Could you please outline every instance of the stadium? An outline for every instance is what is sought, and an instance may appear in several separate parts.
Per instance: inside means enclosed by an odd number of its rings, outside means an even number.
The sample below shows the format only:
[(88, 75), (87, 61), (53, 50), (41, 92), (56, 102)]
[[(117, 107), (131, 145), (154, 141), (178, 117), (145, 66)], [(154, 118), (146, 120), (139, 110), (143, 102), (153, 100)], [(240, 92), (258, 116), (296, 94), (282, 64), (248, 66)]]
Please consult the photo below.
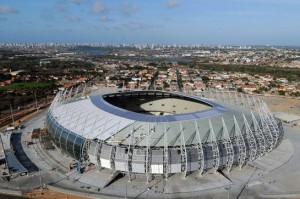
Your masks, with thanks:
[(182, 173), (184, 177), (193, 172), (201, 174), (210, 170), (215, 172), (222, 170), (229, 172), (236, 167), (242, 169), (245, 164), (267, 154), (277, 147), (281, 141), (284, 133), (281, 123), (275, 119), (265, 103), (257, 97), (230, 91), (171, 92), (158, 90), (143, 90), (99, 89), (92, 87), (83, 86), (59, 92), (48, 110), (45, 124), (55, 145), (65, 153), (79, 161), (92, 163), (99, 169), (108, 169), (113, 172), (120, 172), (128, 175), (129, 179), (136, 175), (142, 175), (146, 177), (147, 181), (151, 181), (153, 176), (159, 175), (165, 178), (177, 173)]

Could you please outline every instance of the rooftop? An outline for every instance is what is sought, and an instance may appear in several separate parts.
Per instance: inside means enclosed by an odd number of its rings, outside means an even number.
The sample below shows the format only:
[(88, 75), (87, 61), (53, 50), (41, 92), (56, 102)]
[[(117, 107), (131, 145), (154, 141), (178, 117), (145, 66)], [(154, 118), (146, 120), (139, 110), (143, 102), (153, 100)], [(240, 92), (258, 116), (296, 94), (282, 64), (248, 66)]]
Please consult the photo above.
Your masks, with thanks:
[[(176, 146), (181, 144), (181, 132), (184, 136), (185, 144), (189, 145), (198, 143), (196, 133), (197, 125), (202, 143), (211, 141), (211, 132), (209, 123), (211, 122), (213, 130), (217, 140), (224, 139), (222, 117), (224, 120), (230, 137), (235, 137), (234, 117), (235, 115), (242, 134), (245, 134), (245, 125), (242, 114), (244, 114), (249, 124), (252, 125), (252, 116), (250, 112), (244, 108), (222, 102), (213, 101), (195, 96), (188, 96), (181, 94), (171, 94), (175, 95), (188, 99), (194, 103), (188, 103), (196, 106), (201, 110), (193, 109), (194, 112), (175, 114), (157, 115), (156, 111), (150, 114), (144, 114), (120, 108), (109, 103), (104, 99), (106, 95), (98, 95), (63, 104), (53, 109), (52, 115), (59, 124), (65, 128), (78, 135), (88, 139), (98, 139), (107, 141), (111, 144), (122, 145), (126, 145), (130, 144), (144, 147), (148, 144), (153, 147), (159, 147), (164, 146), (165, 138), (168, 146)], [(151, 108), (156, 107), (155, 110), (162, 110), (161, 99), (152, 102)], [(182, 109), (183, 105), (172, 99), (168, 105), (171, 109), (175, 105)], [(126, 95), (130, 96), (131, 93), (124, 93), (108, 94), (112, 97), (114, 95)], [(260, 121), (259, 117), (255, 115), (257, 121)], [(171, 93), (165, 93), (167, 96)], [(130, 136), (132, 132), (134, 136)], [(148, 133), (150, 135), (147, 140)]]

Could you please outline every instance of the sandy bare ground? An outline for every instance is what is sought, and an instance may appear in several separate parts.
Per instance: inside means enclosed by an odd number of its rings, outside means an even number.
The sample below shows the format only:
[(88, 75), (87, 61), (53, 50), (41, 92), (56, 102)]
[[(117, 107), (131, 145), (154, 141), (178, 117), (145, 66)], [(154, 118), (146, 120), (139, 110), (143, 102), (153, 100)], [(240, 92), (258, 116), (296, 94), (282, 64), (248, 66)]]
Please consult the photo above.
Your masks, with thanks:
[(63, 193), (54, 191), (53, 190), (45, 189), (36, 189), (32, 191), (25, 194), (23, 195), (27, 198), (42, 199), (86, 199), (89, 197), (85, 197), (73, 195)]
[(272, 112), (283, 112), (288, 114), (292, 114), (300, 116), (300, 99), (296, 99), (280, 97), (264, 97), (260, 96), (261, 99), (266, 102)]

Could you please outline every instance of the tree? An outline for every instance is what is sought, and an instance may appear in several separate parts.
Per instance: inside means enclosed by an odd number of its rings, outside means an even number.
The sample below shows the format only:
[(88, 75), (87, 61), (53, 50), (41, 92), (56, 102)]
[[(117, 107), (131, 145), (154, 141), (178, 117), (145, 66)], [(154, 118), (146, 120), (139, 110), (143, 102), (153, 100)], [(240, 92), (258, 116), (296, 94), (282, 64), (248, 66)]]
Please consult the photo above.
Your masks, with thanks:
[(259, 90), (254, 90), (253, 93), (260, 94), (262, 92)]
[(280, 95), (285, 95), (285, 91), (281, 90), (279, 90), (278, 93)]
[(237, 92), (243, 92), (243, 90), (240, 86), (238, 89), (237, 87)]
[(171, 86), (165, 81), (163, 81), (163, 87), (165, 88), (169, 88)]
[(293, 92), (289, 95), (296, 97), (300, 97), (300, 91), (296, 91), (298, 92)]
[(206, 84), (210, 81), (210, 78), (206, 76), (203, 76), (201, 77), (203, 82)]

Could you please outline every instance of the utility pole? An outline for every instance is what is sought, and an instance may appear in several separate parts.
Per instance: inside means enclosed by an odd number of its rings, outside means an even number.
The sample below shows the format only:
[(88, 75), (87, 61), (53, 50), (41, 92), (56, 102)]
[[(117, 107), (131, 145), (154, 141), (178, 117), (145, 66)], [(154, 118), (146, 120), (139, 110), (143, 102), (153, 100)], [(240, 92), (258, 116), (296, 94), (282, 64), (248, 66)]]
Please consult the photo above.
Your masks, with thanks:
[(125, 79), (123, 82), (122, 88), (122, 92), (124, 92), (125, 86)]
[(35, 93), (35, 100), (36, 110), (38, 110), (37, 102), (36, 91)]
[(10, 103), (10, 107), (11, 115), (12, 122), (14, 125), (14, 120), (12, 108), (11, 104)]

